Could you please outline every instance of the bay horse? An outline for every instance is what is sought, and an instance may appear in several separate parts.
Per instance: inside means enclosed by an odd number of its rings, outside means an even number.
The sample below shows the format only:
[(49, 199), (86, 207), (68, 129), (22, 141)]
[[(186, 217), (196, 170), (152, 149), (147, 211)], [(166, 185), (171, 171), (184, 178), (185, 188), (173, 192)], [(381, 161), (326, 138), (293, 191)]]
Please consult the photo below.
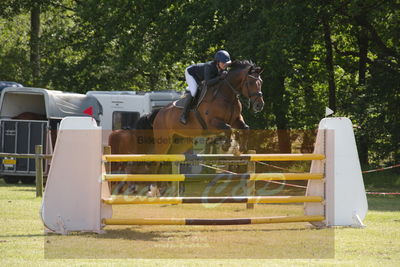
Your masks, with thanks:
[[(240, 152), (246, 152), (249, 132), (249, 127), (245, 122), (242, 115), (242, 106), (238, 96), (243, 96), (250, 100), (251, 107), (254, 112), (259, 112), (263, 109), (264, 105), (263, 95), (261, 90), (262, 86), (262, 80), (260, 76), (262, 69), (256, 66), (250, 61), (245, 60), (243, 61), (234, 61), (230, 66), (229, 70), (225, 79), (221, 80), (215, 85), (211, 87), (201, 89), (206, 90), (204, 95), (197, 104), (196, 108), (188, 113), (188, 123), (185, 125), (180, 123), (180, 117), (182, 110), (173, 103), (155, 112), (154, 120), (152, 123), (154, 135), (154, 154), (179, 154), (184, 153), (192, 147), (193, 144), (192, 139), (199, 136), (210, 136), (224, 134), (226, 142), (223, 146), (224, 151), (227, 151), (230, 146), (230, 142), (233, 129), (238, 129), (240, 134), (238, 139), (240, 148)], [(160, 191), (154, 190), (152, 196), (158, 196)], [(153, 170), (157, 174), (160, 169), (160, 164)]]
[[(246, 152), (249, 129), (241, 114), (242, 106), (238, 96), (243, 96), (250, 100), (251, 107), (254, 112), (260, 112), (264, 106), (263, 95), (261, 91), (262, 81), (260, 76), (262, 69), (251, 62), (244, 59), (244, 61), (235, 61), (231, 64), (226, 78), (209, 88), (203, 88), (204, 92), (195, 109), (190, 111), (188, 115), (188, 123), (184, 125), (180, 123), (181, 110), (174, 102), (139, 119), (140, 123), (136, 125), (134, 131), (121, 130), (115, 131), (110, 135), (109, 142), (112, 148), (112, 153), (154, 154), (178, 154), (187, 152), (193, 145), (193, 138), (200, 136), (213, 136), (221, 134), (225, 134), (225, 143), (223, 147), (225, 151), (230, 147), (232, 131), (236, 129), (240, 130), (239, 144), (241, 152)], [(159, 190), (154, 184), (150, 196), (160, 196)], [(149, 172), (158, 173), (161, 165), (157, 163)], [(136, 142), (139, 140), (145, 140), (145, 142)]]
[(261, 90), (262, 84), (262, 80), (260, 76), (262, 69), (256, 66), (250, 61), (245, 60), (243, 61), (234, 61), (230, 66), (229, 70), (225, 79), (221, 80), (215, 85), (209, 88), (204, 88), (206, 91), (204, 96), (197, 105), (196, 110), (190, 110), (188, 117), (188, 123), (184, 125), (180, 123), (181, 109), (172, 104), (160, 109), (154, 119), (153, 126), (155, 145), (155, 154), (182, 153), (188, 150), (193, 145), (189, 142), (175, 142), (175, 137), (192, 138), (199, 136), (209, 136), (224, 133), (227, 141), (225, 147), (227, 151), (230, 145), (232, 130), (236, 129), (240, 130), (241, 135), (239, 140), (241, 153), (247, 151), (247, 142), (249, 126), (245, 122), (242, 115), (242, 106), (238, 96), (243, 96), (250, 100), (252, 111), (259, 112), (263, 109), (264, 105), (263, 95)]

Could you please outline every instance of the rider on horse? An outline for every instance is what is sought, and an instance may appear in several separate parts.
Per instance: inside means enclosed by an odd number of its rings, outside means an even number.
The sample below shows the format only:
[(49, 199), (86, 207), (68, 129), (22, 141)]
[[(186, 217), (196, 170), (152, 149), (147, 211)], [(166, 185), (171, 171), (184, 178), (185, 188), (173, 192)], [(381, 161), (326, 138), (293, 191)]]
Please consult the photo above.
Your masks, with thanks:
[(204, 81), (207, 86), (211, 86), (215, 84), (226, 77), (227, 72), (225, 71), (227, 67), (231, 62), (229, 53), (224, 50), (220, 50), (214, 55), (214, 60), (204, 63), (195, 64), (188, 67), (185, 71), (185, 75), (186, 81), (189, 87), (190, 92), (186, 92), (186, 98), (180, 120), (181, 124), (186, 124), (190, 104), (192, 100), (196, 95), (198, 88), (199, 84)]

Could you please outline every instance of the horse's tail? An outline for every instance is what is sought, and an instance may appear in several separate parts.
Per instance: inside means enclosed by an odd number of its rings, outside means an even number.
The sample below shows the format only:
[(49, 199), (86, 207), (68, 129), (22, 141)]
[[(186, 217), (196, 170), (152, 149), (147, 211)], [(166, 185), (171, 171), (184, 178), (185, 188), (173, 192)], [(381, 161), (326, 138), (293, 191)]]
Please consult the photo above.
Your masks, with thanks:
[(108, 138), (108, 144), (111, 148), (111, 154), (122, 154), (121, 150), (120, 152), (119, 150), (120, 146), (121, 138), (122, 131), (126, 131), (124, 130), (115, 130), (111, 132)]
[(136, 139), (138, 140), (137, 149), (137, 153), (142, 154), (144, 154), (153, 153), (154, 149), (154, 142), (153, 123), (160, 109), (155, 109), (155, 110), (148, 114), (146, 114), (140, 117), (137, 121), (134, 128), (135, 130)]
[(155, 119), (155, 118), (160, 110), (161, 109), (156, 109), (149, 113), (144, 115), (139, 118), (136, 123), (134, 129), (141, 130), (152, 130), (153, 128), (153, 123)]

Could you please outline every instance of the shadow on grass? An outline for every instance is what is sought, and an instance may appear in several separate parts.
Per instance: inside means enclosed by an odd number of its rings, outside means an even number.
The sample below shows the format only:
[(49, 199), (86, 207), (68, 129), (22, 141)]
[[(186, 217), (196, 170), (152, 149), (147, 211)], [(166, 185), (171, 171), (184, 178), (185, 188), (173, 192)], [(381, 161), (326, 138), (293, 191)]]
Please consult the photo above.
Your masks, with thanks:
[(0, 235), (0, 238), (17, 238), (24, 237), (22, 238), (29, 237), (44, 237), (47, 235), (45, 234), (23, 234), (19, 235)]
[(140, 232), (135, 230), (136, 227), (130, 227), (123, 229), (105, 229), (106, 233), (97, 235), (87, 234), (87, 237), (94, 237), (98, 239), (121, 239), (130, 240), (153, 241), (169, 240), (172, 238), (176, 238), (177, 234), (181, 238), (188, 238), (194, 235), (203, 233), (207, 234), (212, 233), (231, 233), (231, 234), (247, 232), (252, 233), (255, 231), (268, 233), (269, 232), (295, 232), (307, 230), (320, 230), (319, 228), (313, 227), (308, 227), (300, 228), (302, 227), (292, 228), (254, 229), (219, 229), (215, 228), (197, 229), (171, 229), (169, 228), (164, 231), (162, 229)]
[(36, 189), (34, 188), (15, 188), (17, 189), (12, 189), (12, 191), (25, 192), (36, 192)]
[(15, 191), (25, 191), (32, 192), (36, 191), (36, 185), (34, 184), (25, 184), (21, 183), (15, 184), (8, 184), (3, 181), (1, 177), (0, 179), (0, 188), (10, 188), (10, 190)]
[(165, 233), (161, 231), (150, 231), (142, 232), (133, 230), (135, 229), (130, 228), (126, 228), (124, 229), (120, 229), (106, 230), (106, 234), (100, 234), (95, 236), (95, 238), (100, 239), (120, 239), (133, 240), (154, 241), (158, 241), (163, 239), (167, 239), (170, 237), (163, 234)]

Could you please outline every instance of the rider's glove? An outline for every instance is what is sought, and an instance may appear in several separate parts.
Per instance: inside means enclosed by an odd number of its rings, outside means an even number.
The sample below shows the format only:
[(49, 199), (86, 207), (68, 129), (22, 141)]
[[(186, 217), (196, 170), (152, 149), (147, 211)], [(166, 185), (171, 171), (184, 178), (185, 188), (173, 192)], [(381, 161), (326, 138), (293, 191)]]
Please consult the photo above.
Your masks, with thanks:
[(222, 71), (219, 77), (220, 81), (221, 80), (225, 79), (227, 75), (227, 71)]

